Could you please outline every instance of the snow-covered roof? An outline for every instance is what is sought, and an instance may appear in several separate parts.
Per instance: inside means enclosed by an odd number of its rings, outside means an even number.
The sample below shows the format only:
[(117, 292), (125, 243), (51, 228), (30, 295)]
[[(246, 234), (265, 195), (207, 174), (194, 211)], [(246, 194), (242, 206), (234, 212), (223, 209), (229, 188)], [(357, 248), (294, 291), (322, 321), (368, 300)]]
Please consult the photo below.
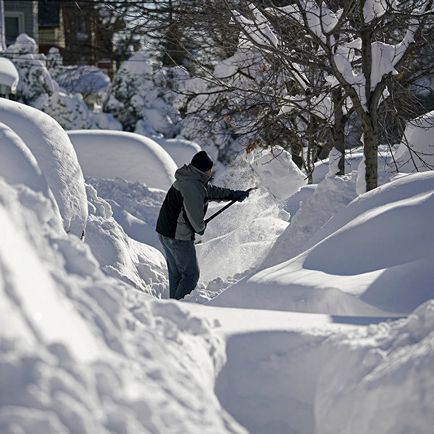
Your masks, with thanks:
[(19, 75), (17, 70), (14, 65), (9, 59), (0, 56), (0, 84), (5, 86), (10, 87), (12, 92), (15, 92), (19, 79)]

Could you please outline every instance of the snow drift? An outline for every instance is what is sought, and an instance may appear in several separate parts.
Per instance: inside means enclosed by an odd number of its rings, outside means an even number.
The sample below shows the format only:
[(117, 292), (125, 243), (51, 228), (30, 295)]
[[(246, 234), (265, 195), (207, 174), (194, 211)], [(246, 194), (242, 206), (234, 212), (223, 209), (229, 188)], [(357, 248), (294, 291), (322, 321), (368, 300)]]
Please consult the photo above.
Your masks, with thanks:
[(51, 201), (56, 216), (60, 222), (61, 218), (57, 204), (50, 189), (49, 188), (45, 178), (42, 173), (34, 156), (18, 135), (8, 127), (0, 122), (0, 152), (1, 156), (0, 163), (0, 176), (4, 178), (6, 182), (13, 185), (22, 184), (26, 185), (33, 190), (42, 194)]
[(121, 178), (127, 181), (144, 183), (149, 187), (167, 190), (174, 180), (174, 174), (178, 167), (167, 152), (153, 140), (138, 134), (118, 131), (102, 130), (77, 130), (67, 132), (75, 148), (84, 173), (86, 177), (103, 178), (110, 179)]
[(49, 116), (31, 107), (1, 98), (0, 99), (0, 116), (1, 122), (9, 127), (18, 135), (33, 154), (55, 198), (62, 217), (65, 230), (76, 235), (81, 236), (85, 228), (87, 216), (87, 201), (83, 175), (73, 147), (67, 135), (58, 123)]
[(425, 301), (434, 297), (434, 289), (431, 283), (434, 278), (434, 271), (431, 264), (434, 257), (434, 234), (431, 228), (434, 209), (434, 172), (429, 172), (400, 178), (357, 198), (334, 217), (305, 244), (306, 251), (293, 259), (262, 271), (236, 284), (212, 301), (211, 305), (276, 309), (349, 315), (382, 315), (386, 311), (392, 313), (408, 313)]
[[(168, 432), (241, 433), (245, 432), (221, 407), (213, 391), (214, 378), (225, 358), (221, 342), (212, 332), (210, 324), (172, 302), (159, 302), (125, 282), (104, 276), (87, 245), (74, 237), (68, 237), (53, 218), (53, 210), (46, 198), (23, 185), (12, 187), (0, 179), (0, 222), (3, 234), (0, 251), (0, 432), (7, 434), (26, 432), (50, 434), (71, 433), (111, 433)], [(104, 205), (93, 197), (92, 204), (97, 208)], [(117, 233), (108, 231), (107, 238), (111, 238)]]

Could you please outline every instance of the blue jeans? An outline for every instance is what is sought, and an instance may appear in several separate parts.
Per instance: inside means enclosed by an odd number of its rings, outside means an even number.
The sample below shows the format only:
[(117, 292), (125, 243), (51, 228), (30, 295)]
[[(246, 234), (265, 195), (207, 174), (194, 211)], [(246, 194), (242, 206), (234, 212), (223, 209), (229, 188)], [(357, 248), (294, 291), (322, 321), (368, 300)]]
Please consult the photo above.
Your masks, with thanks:
[(168, 268), (169, 278), (170, 297), (179, 300), (194, 290), (199, 279), (199, 268), (197, 260), (195, 248), (193, 240), (177, 240), (158, 234), (161, 243), (164, 249)]

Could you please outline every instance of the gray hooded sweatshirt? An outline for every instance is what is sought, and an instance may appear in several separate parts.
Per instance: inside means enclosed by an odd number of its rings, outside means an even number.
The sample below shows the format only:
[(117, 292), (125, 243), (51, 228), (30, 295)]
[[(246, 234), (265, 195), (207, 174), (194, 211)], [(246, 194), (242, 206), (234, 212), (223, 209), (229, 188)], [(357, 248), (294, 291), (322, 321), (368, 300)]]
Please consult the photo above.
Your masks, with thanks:
[(168, 192), (161, 209), (157, 224), (157, 231), (162, 235), (180, 240), (193, 240), (196, 233), (202, 234), (205, 229), (205, 224), (204, 219), (207, 209), (209, 200), (232, 200), (233, 190), (214, 186), (208, 183), (210, 179), (210, 176), (191, 165), (185, 165), (176, 171), (175, 176), (176, 180)]

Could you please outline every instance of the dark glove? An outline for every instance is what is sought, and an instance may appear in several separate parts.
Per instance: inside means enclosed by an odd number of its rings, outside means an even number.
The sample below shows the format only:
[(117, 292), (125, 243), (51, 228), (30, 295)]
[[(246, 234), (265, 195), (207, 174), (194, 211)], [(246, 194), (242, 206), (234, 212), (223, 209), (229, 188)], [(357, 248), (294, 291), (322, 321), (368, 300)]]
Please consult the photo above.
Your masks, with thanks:
[(205, 222), (205, 226), (203, 230), (199, 232), (197, 232), (199, 236), (200, 234), (200, 236), (204, 235), (204, 233), (206, 229), (207, 224)]
[(246, 199), (249, 195), (249, 191), (235, 190), (233, 192), (232, 190), (232, 195), (231, 199), (236, 201), (241, 202)]

